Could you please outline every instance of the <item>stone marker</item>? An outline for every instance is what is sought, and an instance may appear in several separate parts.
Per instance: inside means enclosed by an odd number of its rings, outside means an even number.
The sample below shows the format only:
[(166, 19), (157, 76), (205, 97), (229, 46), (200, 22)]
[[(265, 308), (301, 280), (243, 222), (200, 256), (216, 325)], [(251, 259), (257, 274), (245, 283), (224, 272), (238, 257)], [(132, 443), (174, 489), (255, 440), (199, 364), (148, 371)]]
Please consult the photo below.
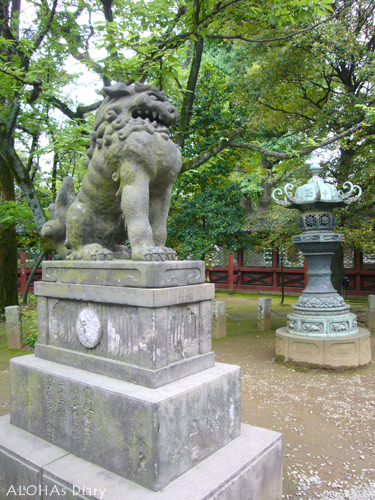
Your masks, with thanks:
[(258, 300), (258, 331), (269, 331), (271, 328), (271, 298), (265, 297), (260, 297)]
[(21, 313), (20, 306), (9, 306), (5, 308), (6, 323), (7, 343), (8, 349), (21, 349), (23, 346), (22, 323), (21, 322)]
[(225, 338), (227, 337), (226, 324), (226, 306), (225, 302), (215, 301), (212, 304), (212, 338), (216, 339)]
[(373, 329), (375, 329), (375, 295), (369, 295), (368, 298), (368, 328)]

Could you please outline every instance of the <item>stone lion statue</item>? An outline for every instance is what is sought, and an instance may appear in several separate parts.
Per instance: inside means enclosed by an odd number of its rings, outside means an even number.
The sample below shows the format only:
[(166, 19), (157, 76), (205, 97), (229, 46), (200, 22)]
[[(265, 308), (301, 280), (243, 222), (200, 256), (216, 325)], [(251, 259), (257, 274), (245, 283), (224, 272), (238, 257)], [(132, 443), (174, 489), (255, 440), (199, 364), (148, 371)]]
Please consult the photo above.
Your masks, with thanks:
[[(167, 233), (166, 226), (173, 182), (181, 168), (182, 160), (180, 148), (170, 140), (169, 127), (176, 124), (178, 110), (168, 102), (164, 94), (152, 86), (138, 83), (128, 86), (123, 83), (104, 88), (106, 98), (98, 109), (88, 152), (87, 171), (80, 190), (75, 197), (73, 182), (70, 177), (66, 178), (61, 187), (54, 205), (50, 206), (51, 220), (42, 227), (42, 235), (52, 240), (56, 250), (63, 259), (103, 260), (128, 259), (147, 261), (176, 260), (175, 252), (165, 246)], [(130, 242), (131, 251), (123, 245), (127, 236)]]

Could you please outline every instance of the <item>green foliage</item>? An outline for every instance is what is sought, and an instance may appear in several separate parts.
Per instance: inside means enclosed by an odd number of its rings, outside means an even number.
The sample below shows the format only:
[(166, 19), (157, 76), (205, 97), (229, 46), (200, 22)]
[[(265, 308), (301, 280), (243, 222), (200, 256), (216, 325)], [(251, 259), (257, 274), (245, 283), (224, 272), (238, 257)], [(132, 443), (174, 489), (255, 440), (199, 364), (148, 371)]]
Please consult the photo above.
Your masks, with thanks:
[[(2, 143), (7, 154), (16, 142), (19, 148), (16, 177), (30, 206), (38, 232), (45, 219), (44, 208), (48, 205), (41, 200), (41, 207), (35, 208), (35, 199), (40, 200), (42, 194), (41, 185), (47, 186), (54, 197), (61, 181), (67, 173), (73, 174), (77, 190), (84, 174), (85, 149), (88, 143), (94, 107), (86, 107), (68, 93), (69, 86), (77, 86), (79, 71), (70, 63), (73, 57), (89, 74), (90, 84), (99, 88), (116, 80), (129, 81), (146, 81), (164, 89), (171, 101), (177, 103), (188, 118), (181, 133), (186, 140), (183, 154), (185, 158), (191, 158), (211, 147), (229, 132), (240, 126), (244, 128), (244, 136), (258, 127), (244, 116), (250, 115), (248, 103), (235, 98), (238, 77), (241, 73), (234, 64), (240, 60), (238, 46), (231, 41), (220, 44), (215, 37), (250, 37), (258, 40), (291, 35), (291, 23), (303, 23), (303, 28), (333, 9), (329, 0), (244, 1), (224, 3), (208, 0), (181, 6), (173, 0), (119, 0), (91, 3), (60, 0), (54, 13), (48, 3), (34, 4), (27, 20), (21, 11), (21, 23), (15, 18), (2, 25), (0, 33), (0, 134), (8, 139)], [(238, 206), (241, 196), (250, 197), (254, 204), (262, 190), (262, 169), (259, 156), (248, 152), (241, 154), (225, 152), (190, 174), (176, 186), (172, 215), (179, 225), (178, 214), (191, 213), (191, 242), (194, 238), (193, 228), (199, 219), (206, 230), (198, 238), (209, 239), (192, 250), (180, 248), (182, 253), (206, 254), (216, 244), (225, 244), (232, 249), (244, 235), (239, 228), (245, 224), (244, 211)], [(193, 54), (196, 42), (203, 39), (207, 48), (201, 67)], [(190, 81), (195, 64), (199, 73), (198, 86)], [(189, 98), (193, 93), (195, 97), (194, 109), (189, 109)], [(30, 230), (25, 222), (19, 225), (28, 235)], [(8, 154), (8, 163), (14, 162), (14, 156)], [(20, 214), (14, 214), (13, 219), (23, 220)], [(210, 213), (217, 214), (217, 223)], [(9, 25), (13, 32), (9, 39)]]
[(225, 157), (221, 163), (219, 159), (208, 168), (202, 167), (195, 171), (191, 171), (184, 175), (175, 185), (169, 219), (168, 228), (168, 242), (177, 252), (180, 258), (209, 259), (214, 252), (217, 246), (223, 246), (233, 253), (237, 248), (249, 246), (250, 242), (247, 233), (243, 230), (246, 224), (246, 214), (240, 203), (242, 196), (239, 185), (230, 179), (230, 169), (225, 162)]
[(32, 347), (34, 347), (37, 340), (37, 299), (34, 295), (29, 295), (27, 305), (23, 306), (21, 312), (22, 327), (24, 338), (26, 339), (26, 343)]

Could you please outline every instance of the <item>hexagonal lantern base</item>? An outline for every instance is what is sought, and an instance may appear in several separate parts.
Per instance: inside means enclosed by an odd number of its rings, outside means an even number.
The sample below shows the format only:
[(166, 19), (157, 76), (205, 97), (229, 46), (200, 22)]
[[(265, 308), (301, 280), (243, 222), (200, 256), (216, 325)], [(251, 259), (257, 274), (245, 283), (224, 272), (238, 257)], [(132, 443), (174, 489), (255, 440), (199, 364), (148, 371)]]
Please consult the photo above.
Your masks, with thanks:
[(372, 358), (371, 353), (370, 332), (366, 329), (362, 328), (358, 328), (358, 334), (336, 337), (306, 337), (288, 334), (285, 327), (276, 330), (276, 357), (280, 360), (291, 364), (333, 369), (354, 368), (365, 365), (371, 362)]

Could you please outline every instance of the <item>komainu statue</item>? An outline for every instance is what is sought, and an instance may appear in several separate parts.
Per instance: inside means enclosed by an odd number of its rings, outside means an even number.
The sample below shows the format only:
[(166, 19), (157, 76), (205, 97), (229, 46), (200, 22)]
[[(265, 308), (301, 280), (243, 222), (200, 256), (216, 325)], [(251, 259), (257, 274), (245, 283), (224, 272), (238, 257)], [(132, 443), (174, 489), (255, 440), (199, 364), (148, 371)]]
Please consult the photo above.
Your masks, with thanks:
[[(87, 172), (83, 179), (81, 189), (75, 197), (72, 179), (68, 177), (62, 185), (55, 202), (50, 208), (51, 220), (43, 226), (42, 235), (52, 240), (56, 250), (62, 259), (104, 260), (119, 259), (128, 259), (148, 261), (171, 260), (176, 258), (175, 252), (165, 246), (167, 233), (166, 226), (173, 182), (181, 168), (182, 161), (180, 149), (170, 138), (169, 127), (176, 124), (178, 110), (167, 101), (165, 95), (152, 86), (137, 83), (127, 87), (123, 82), (104, 88), (106, 97), (97, 112), (88, 152)], [(131, 252), (123, 245), (127, 236), (130, 242)]]

